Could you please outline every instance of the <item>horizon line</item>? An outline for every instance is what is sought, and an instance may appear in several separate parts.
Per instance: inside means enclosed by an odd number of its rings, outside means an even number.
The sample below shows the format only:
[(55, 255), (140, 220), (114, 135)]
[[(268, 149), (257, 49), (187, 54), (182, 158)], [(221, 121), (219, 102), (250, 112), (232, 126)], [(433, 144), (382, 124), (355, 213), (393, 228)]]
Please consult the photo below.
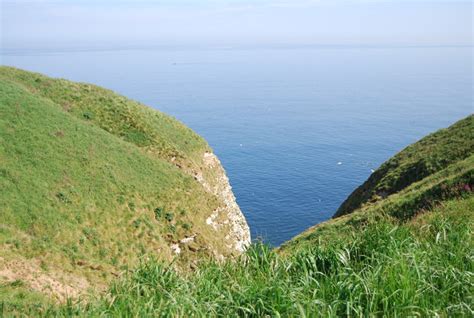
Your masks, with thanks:
[(202, 45), (196, 44), (157, 44), (145, 45), (141, 44), (121, 45), (101, 45), (94, 44), (73, 46), (69, 45), (49, 46), (42, 47), (38, 46), (0, 46), (0, 55), (17, 55), (66, 53), (81, 52), (100, 52), (113, 51), (156, 50), (160, 49), (167, 50), (228, 50), (271, 49), (354, 49), (358, 48), (371, 49), (383, 49), (387, 48), (394, 49), (425, 48), (470, 48), (474, 47), (474, 43), (466, 44), (381, 44), (374, 44), (365, 43), (355, 44), (289, 44), (276, 43), (272, 44), (206, 44)]

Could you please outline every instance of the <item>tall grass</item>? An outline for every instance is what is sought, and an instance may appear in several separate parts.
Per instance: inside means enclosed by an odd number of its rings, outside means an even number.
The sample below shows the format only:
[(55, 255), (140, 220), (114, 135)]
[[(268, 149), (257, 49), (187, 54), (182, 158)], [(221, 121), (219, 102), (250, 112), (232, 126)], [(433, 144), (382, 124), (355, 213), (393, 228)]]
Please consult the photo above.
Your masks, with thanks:
[(263, 244), (256, 243), (240, 259), (220, 264), (213, 262), (205, 263), (196, 271), (188, 274), (178, 273), (169, 267), (154, 261), (144, 263), (126, 278), (112, 286), (105, 297), (87, 305), (70, 304), (60, 308), (49, 309), (44, 315), (114, 316), (129, 317), (158, 316), (188, 317), (239, 316), (247, 317), (284, 316), (317, 317), (348, 316), (355, 317), (376, 315), (399, 316), (472, 316), (474, 312), (473, 294), (474, 288), (473, 273), (472, 222), (469, 217), (473, 211), (459, 209), (472, 206), (472, 199), (461, 201), (452, 201), (438, 211), (421, 216), (408, 224), (397, 225), (386, 220), (366, 227), (348, 241), (335, 241), (329, 244), (306, 247), (288, 256), (283, 256)]

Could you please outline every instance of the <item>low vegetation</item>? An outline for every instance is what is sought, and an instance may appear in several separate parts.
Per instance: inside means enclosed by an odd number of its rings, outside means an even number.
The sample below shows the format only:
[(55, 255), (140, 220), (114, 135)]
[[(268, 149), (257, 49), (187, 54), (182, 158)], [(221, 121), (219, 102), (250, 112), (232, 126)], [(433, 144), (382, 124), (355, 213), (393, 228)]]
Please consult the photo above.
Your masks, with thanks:
[(239, 260), (222, 263), (209, 262), (204, 264), (191, 274), (181, 274), (161, 262), (149, 261), (144, 263), (122, 280), (114, 284), (103, 298), (87, 303), (69, 303), (62, 306), (38, 307), (22, 307), (21, 311), (32, 315), (57, 316), (69, 316), (142, 317), (146, 316), (179, 317), (242, 316), (246, 317), (287, 316), (311, 317), (358, 316), (471, 316), (474, 312), (474, 290), (473, 273), (474, 249), (472, 237), (474, 196), (447, 201), (433, 210), (422, 213), (408, 222), (401, 224), (385, 217), (339, 240), (334, 237), (320, 244), (304, 245), (288, 254), (284, 255), (261, 244), (254, 244)]
[(180, 247), (180, 253), (174, 264), (188, 269), (197, 261), (216, 255), (229, 255), (234, 253), (225, 242), (225, 228), (217, 232), (205, 222), (223, 203), (217, 196), (211, 193), (195, 178), (194, 173), (206, 173), (206, 168), (202, 163), (203, 155), (210, 151), (208, 144), (188, 128), (172, 118), (106, 90), (91, 85), (74, 83), (6, 67), (0, 67), (0, 284), (0, 303), (4, 297), (11, 300), (12, 293), (2, 291), (16, 285), (17, 290), (33, 290), (53, 299), (62, 300), (69, 296), (76, 297), (90, 291), (104, 290), (109, 282), (144, 258), (151, 256), (166, 262), (174, 261), (176, 254), (171, 247), (185, 238), (193, 237), (193, 242)]
[(409, 146), (393, 157), (386, 162), (370, 176), (370, 178), (353, 192), (345, 201), (336, 212), (335, 217), (350, 213), (368, 203), (372, 203), (381, 200), (394, 193), (396, 193), (410, 185), (446, 168), (451, 164), (464, 159), (472, 155), (474, 151), (474, 116), (471, 115), (448, 128), (440, 130), (427, 136), (419, 141)]
[[(8, 266), (24, 268), (25, 277), (3, 280), (0, 285), (0, 313), (7, 316), (108, 317), (141, 317), (145, 316), (182, 317), (257, 317), (464, 316), (474, 316), (474, 246), (473, 242), (474, 210), (474, 115), (469, 117), (410, 146), (382, 165), (340, 208), (335, 218), (312, 227), (277, 249), (256, 242), (243, 254), (235, 258), (218, 261), (203, 245), (210, 244), (218, 247), (223, 237), (205, 231), (205, 214), (218, 206), (217, 198), (205, 191), (192, 175), (200, 166), (200, 154), (209, 147), (180, 124), (161, 114), (148, 123), (147, 115), (133, 115), (145, 110), (102, 89), (90, 87), (96, 96), (107, 96), (104, 100), (86, 95), (87, 103), (61, 90), (87, 92), (87, 86), (39, 77), (39, 81), (15, 69), (5, 68), (0, 73), (0, 206), (2, 210), (0, 276), (10, 275)], [(67, 281), (58, 276), (93, 282), (100, 293), (94, 292), (89, 296), (69, 294)], [(47, 279), (65, 289), (68, 297), (55, 299), (31, 286)], [(165, 247), (180, 238), (200, 233), (196, 241), (178, 257)], [(159, 135), (160, 118), (174, 126), (173, 133)], [(187, 262), (191, 267), (175, 266)]]

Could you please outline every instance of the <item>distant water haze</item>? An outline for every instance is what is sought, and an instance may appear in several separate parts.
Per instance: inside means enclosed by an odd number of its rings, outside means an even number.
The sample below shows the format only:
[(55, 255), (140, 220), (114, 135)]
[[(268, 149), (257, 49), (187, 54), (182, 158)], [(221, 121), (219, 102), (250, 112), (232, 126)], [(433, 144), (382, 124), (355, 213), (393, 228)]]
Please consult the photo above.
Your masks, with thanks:
[(3, 0), (0, 5), (0, 32), (2, 49), (50, 47), (61, 48), (115, 47), (130, 46), (141, 47), (150, 45), (169, 46), (226, 46), (323, 45), (472, 45), (472, 1), (448, 0), (198, 0)]
[(253, 238), (261, 237), (272, 245), (278, 245), (312, 225), (330, 218), (342, 201), (384, 161), (412, 142), (473, 112), (472, 47), (344, 47), (285, 48), (211, 49), (168, 48), (116, 50), (17, 50), (2, 54), (2, 63), (59, 77), (98, 84), (175, 116), (208, 140), (225, 166), (239, 204), (251, 227)]

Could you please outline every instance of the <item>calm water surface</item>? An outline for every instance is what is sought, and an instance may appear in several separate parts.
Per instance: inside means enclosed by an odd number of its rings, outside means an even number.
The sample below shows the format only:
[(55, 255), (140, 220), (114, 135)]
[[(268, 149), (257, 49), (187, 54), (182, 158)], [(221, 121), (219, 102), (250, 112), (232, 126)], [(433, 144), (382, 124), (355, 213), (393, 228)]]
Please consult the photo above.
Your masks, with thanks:
[(472, 69), (472, 48), (337, 48), (216, 50), (164, 49), (81, 51), (52, 51), (26, 50), (3, 52), (1, 63), (72, 80), (90, 82), (109, 88), (174, 116), (206, 138), (225, 166), (238, 201), (251, 227), (253, 238), (261, 237), (273, 245), (278, 245), (312, 225), (330, 218), (341, 202), (383, 162), (395, 153), (428, 133), (452, 123), (473, 112)]

